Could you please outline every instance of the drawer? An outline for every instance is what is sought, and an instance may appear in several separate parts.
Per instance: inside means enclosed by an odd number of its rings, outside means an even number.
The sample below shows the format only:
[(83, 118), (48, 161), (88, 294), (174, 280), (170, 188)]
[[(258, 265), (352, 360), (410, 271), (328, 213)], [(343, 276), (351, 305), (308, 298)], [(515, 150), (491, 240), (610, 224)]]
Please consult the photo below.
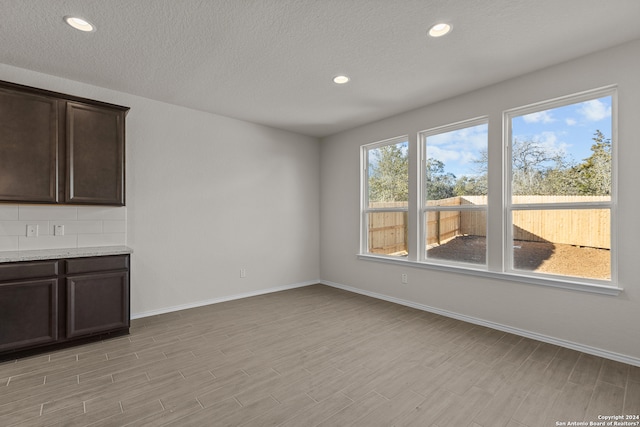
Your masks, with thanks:
[(76, 274), (102, 271), (119, 270), (125, 270), (129, 268), (129, 255), (116, 255), (112, 256), (106, 256), (83, 258), (66, 259), (66, 274)]
[(46, 261), (32, 261), (0, 264), (0, 281), (16, 280), (38, 278), (49, 277), (58, 275), (58, 269), (59, 261), (48, 260)]

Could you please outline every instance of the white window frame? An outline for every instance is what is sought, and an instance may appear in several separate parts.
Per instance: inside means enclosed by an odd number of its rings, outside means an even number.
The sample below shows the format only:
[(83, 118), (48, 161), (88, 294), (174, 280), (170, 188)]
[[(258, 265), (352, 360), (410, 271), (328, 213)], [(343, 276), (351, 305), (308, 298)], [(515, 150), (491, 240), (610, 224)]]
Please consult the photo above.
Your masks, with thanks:
[[(536, 278), (549, 279), (558, 282), (568, 282), (590, 286), (608, 287), (618, 289), (617, 262), (617, 214), (617, 127), (617, 86), (611, 86), (597, 89), (511, 109), (503, 112), (503, 135), (505, 151), (503, 170), (504, 212), (504, 240), (503, 244), (504, 262), (504, 271), (511, 275)], [(611, 96), (611, 127), (612, 131), (611, 140), (611, 201), (568, 203), (540, 203), (516, 204), (512, 203), (512, 118), (600, 98)], [(580, 210), (582, 209), (607, 209), (610, 213), (610, 234), (611, 280), (602, 280), (520, 270), (514, 269), (513, 232), (513, 212), (525, 210)]]
[[(484, 205), (431, 206), (427, 206), (426, 195), (426, 179), (427, 155), (427, 138), (433, 136), (485, 124), (488, 128), (489, 122), (488, 115), (466, 120), (422, 131), (418, 133), (420, 160), (420, 170), (418, 175), (420, 178), (420, 183), (418, 193), (420, 210), (419, 219), (419, 261), (430, 264), (458, 267), (469, 269), (487, 270), (487, 261), (483, 264), (476, 264), (464, 262), (458, 262), (451, 260), (436, 259), (427, 257), (427, 233), (428, 233), (426, 221), (428, 212), (469, 211), (485, 212), (485, 218), (488, 218), (488, 203)], [(485, 222), (485, 230), (487, 230), (487, 242), (489, 241), (488, 224), (489, 223)], [(488, 258), (485, 252), (485, 260)], [(487, 151), (489, 149), (487, 140)]]
[[(369, 208), (369, 178), (368, 174), (369, 164), (368, 160), (369, 156), (368, 151), (389, 145), (394, 145), (406, 142), (408, 147), (410, 138), (406, 135), (396, 137), (372, 143), (361, 146), (361, 218), (360, 222), (361, 226), (360, 239), (360, 254), (370, 256), (393, 259), (398, 259), (399, 257), (390, 255), (369, 253), (369, 223), (368, 219), (370, 213), (397, 212), (406, 212), (408, 215), (409, 206), (401, 208)], [(411, 253), (410, 246), (407, 241), (407, 252)], [(412, 204), (409, 196), (408, 205)], [(409, 229), (411, 224), (406, 224)]]
[[(617, 85), (610, 85), (605, 87), (573, 94), (502, 111), (496, 115), (492, 114), (433, 128), (416, 133), (417, 143), (405, 135), (361, 146), (361, 191), (360, 250), (357, 259), (386, 263), (398, 266), (442, 271), (479, 277), (487, 279), (545, 286), (606, 295), (617, 296), (624, 290), (619, 284), (617, 266), (617, 186), (618, 118)], [(610, 202), (591, 202), (580, 204), (553, 204), (552, 209), (585, 209), (604, 208), (610, 210), (611, 244), (611, 280), (582, 279), (578, 277), (535, 273), (512, 269), (512, 252), (509, 246), (513, 244), (512, 219), (513, 205), (511, 201), (511, 117), (517, 116), (598, 98), (611, 95), (612, 103), (612, 133), (611, 137), (612, 151), (612, 185)], [(489, 165), (488, 172), (489, 192), (487, 205), (483, 207), (487, 212), (487, 262), (484, 267), (468, 263), (450, 263), (426, 259), (426, 224), (424, 220), (425, 205), (422, 172), (426, 167), (424, 137), (477, 124), (483, 121), (488, 123), (488, 145)], [(368, 253), (368, 213), (387, 210), (368, 210), (368, 174), (367, 153), (369, 149), (407, 141), (409, 148), (409, 193), (407, 223), (408, 236), (407, 249), (409, 253), (408, 257), (387, 256), (379, 254)], [(548, 208), (547, 204), (527, 206), (519, 203), (515, 209), (531, 209)], [(388, 209), (395, 212), (400, 209)], [(499, 141), (499, 149), (495, 146)], [(412, 192), (412, 186), (417, 189)]]

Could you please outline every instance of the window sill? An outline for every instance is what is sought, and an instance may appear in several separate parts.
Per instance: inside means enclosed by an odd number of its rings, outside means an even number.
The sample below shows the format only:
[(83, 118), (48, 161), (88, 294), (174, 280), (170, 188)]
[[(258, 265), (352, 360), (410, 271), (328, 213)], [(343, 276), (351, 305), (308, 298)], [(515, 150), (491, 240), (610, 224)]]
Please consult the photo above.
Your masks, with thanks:
[(503, 272), (495, 272), (479, 269), (433, 264), (409, 260), (405, 258), (394, 258), (376, 255), (364, 254), (358, 254), (358, 259), (362, 260), (380, 262), (417, 268), (463, 274), (522, 283), (586, 292), (614, 296), (618, 296), (624, 289), (619, 287), (585, 283), (576, 281), (566, 280), (559, 280), (514, 274)]

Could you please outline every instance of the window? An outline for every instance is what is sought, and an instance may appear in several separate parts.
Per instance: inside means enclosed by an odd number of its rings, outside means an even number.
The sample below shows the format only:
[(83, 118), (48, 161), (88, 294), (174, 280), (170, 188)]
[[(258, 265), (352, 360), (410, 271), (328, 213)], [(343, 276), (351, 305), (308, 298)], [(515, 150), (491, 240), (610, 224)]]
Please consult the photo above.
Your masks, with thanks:
[(429, 129), (418, 133), (416, 142), (405, 136), (362, 146), (361, 254), (363, 258), (414, 266), (615, 295), (621, 290), (617, 285), (615, 220), (616, 216), (616, 87), (608, 87), (513, 109), (496, 114)]
[(505, 124), (508, 136), (507, 213), (506, 265), (508, 271), (521, 274), (551, 275), (584, 279), (595, 282), (610, 282), (612, 278), (612, 211), (614, 206), (613, 125), (614, 91), (606, 90), (581, 95), (562, 100), (509, 111), (505, 115)]
[(422, 160), (422, 240), (424, 244), (421, 250), (426, 261), (441, 263), (466, 263), (486, 266), (486, 250), (488, 175), (488, 127), (486, 118), (482, 118), (428, 131), (421, 132), (422, 150), (424, 154)]
[(372, 254), (396, 257), (405, 257), (408, 253), (408, 176), (408, 137), (400, 137), (364, 146), (363, 151), (363, 175), (362, 244), (362, 252)]

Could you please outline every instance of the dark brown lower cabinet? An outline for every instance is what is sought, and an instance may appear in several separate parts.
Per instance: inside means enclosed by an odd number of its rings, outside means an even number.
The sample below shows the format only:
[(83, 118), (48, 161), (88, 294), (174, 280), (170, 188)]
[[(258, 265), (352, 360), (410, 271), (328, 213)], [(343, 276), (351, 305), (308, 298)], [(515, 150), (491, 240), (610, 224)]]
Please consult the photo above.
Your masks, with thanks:
[(38, 280), (4, 283), (0, 284), (0, 352), (20, 348), (52, 343), (58, 340), (58, 279), (43, 279)]
[(71, 277), (67, 277), (67, 337), (74, 337), (128, 327), (129, 323), (129, 306), (128, 287), (129, 281), (127, 272), (117, 272), (113, 273), (102, 273)]
[(127, 334), (130, 326), (129, 291), (130, 287), (129, 272), (129, 255), (107, 256), (0, 264), (0, 360), (5, 360), (89, 341)]

